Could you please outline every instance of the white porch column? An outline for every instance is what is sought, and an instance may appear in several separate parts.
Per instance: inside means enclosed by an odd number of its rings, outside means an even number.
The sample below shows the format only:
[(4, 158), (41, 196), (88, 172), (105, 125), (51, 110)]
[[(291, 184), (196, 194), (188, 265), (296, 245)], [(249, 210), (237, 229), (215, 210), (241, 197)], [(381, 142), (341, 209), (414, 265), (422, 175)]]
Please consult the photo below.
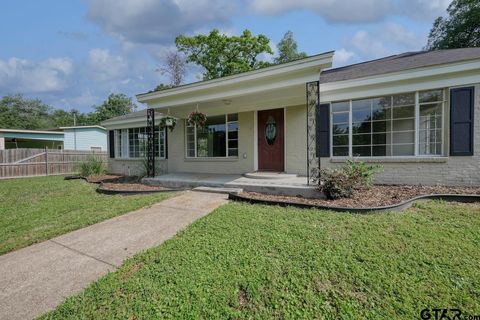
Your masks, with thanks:
[(0, 150), (4, 150), (5, 148), (5, 139), (4, 137), (0, 137)]

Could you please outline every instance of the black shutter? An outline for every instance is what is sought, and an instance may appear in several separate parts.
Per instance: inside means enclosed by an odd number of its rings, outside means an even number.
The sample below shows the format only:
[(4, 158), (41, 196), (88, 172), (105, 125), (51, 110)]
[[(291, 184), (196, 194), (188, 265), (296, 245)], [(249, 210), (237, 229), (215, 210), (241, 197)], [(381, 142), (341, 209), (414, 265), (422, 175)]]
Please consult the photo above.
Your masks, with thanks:
[(316, 109), (316, 153), (317, 157), (330, 157), (330, 104), (320, 104)]
[(467, 87), (463, 88), (459, 88), (451, 89), (450, 94), (450, 156), (469, 156), (473, 155), (474, 149), (474, 87)]
[(115, 139), (114, 130), (109, 130), (109, 157), (111, 158), (115, 158)]

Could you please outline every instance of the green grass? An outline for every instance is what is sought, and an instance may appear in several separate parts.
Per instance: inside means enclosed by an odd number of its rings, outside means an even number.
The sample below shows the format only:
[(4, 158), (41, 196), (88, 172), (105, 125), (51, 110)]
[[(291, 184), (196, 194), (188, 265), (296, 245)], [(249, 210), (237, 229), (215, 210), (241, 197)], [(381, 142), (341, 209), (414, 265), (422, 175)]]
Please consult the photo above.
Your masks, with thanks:
[(45, 319), (152, 319), (156, 318), (187, 319), (191, 318), (218, 319), (238, 318), (243, 319), (287, 318), (354, 319), (418, 319), (423, 308), (459, 308), (465, 313), (480, 315), (480, 206), (456, 205), (429, 201), (402, 213), (359, 215), (231, 203), (218, 209), (162, 245), (140, 254), (129, 260), (119, 270), (104, 277), (77, 296), (68, 299), (54, 311), (44, 316)]
[(58, 177), (44, 177), (8, 180), (0, 180), (0, 254), (57, 236), (98, 222), (154, 203), (165, 199), (169, 195), (163, 194), (132, 196), (113, 196), (97, 194), (95, 190), (96, 185), (89, 184), (82, 180), (68, 180)]

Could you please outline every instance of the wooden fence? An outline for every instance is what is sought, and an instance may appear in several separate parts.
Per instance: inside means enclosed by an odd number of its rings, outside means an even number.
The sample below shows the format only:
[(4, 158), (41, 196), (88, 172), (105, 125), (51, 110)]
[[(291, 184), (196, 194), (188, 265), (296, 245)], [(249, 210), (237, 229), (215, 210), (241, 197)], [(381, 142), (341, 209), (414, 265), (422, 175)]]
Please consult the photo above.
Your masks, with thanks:
[(85, 151), (63, 150), (35, 149), (9, 149), (7, 150), (0, 150), (0, 179), (19, 177), (56, 175), (77, 173), (80, 162), (86, 161), (90, 156), (100, 157), (106, 164), (107, 158), (107, 152), (101, 151)]

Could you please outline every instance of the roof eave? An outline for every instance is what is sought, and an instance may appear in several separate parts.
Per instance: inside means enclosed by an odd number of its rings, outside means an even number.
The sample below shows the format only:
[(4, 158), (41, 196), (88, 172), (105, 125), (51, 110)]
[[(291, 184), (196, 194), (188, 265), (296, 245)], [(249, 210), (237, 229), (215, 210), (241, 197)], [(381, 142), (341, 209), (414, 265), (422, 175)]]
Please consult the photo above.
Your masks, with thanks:
[(64, 127), (60, 127), (58, 128), (63, 130), (67, 129), (81, 129), (96, 128), (104, 130), (107, 130), (103, 127), (98, 125), (93, 125), (91, 126), (76, 126)]
[(146, 102), (151, 100), (195, 91), (208, 89), (214, 86), (226, 86), (246, 81), (274, 76), (304, 68), (327, 65), (327, 67), (331, 67), (334, 51), (331, 51), (302, 59), (296, 60), (291, 62), (242, 73), (215, 79), (197, 82), (169, 89), (136, 95), (138, 102)]

